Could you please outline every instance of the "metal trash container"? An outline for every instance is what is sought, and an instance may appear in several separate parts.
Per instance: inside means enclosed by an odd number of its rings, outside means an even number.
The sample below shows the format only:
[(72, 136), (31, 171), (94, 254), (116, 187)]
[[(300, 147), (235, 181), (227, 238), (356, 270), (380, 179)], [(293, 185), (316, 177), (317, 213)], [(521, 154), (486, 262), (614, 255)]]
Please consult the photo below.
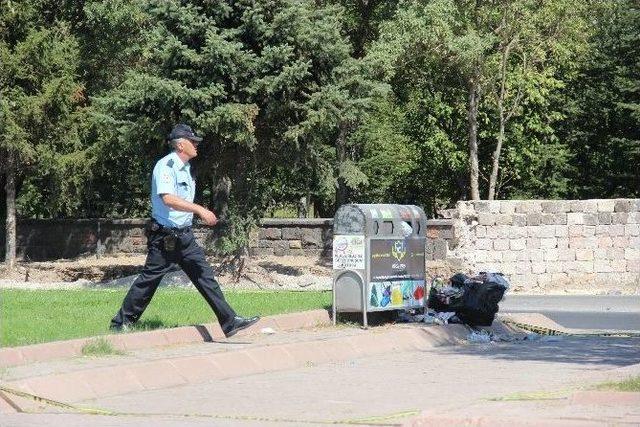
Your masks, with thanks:
[(337, 312), (363, 312), (363, 326), (367, 328), (367, 313), (371, 312), (426, 307), (425, 271), (426, 217), (422, 208), (411, 205), (377, 204), (351, 204), (341, 206), (335, 213), (333, 227), (333, 322), (335, 326)]

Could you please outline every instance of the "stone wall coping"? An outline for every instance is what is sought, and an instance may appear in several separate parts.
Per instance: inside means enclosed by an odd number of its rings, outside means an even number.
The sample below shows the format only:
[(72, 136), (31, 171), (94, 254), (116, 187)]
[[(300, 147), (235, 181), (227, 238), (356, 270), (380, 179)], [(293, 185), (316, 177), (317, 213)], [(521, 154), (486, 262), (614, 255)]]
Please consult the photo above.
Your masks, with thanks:
[(427, 226), (453, 226), (455, 220), (451, 219), (427, 219)]
[(308, 226), (329, 225), (333, 225), (333, 218), (264, 218), (260, 220), (260, 225), (265, 226), (271, 226), (275, 227), (280, 226)]

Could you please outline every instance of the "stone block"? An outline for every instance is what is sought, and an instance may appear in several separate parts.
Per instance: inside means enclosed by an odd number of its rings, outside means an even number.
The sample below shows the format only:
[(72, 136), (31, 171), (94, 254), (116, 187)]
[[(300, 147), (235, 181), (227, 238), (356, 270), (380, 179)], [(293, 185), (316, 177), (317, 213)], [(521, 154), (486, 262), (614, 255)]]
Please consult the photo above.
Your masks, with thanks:
[(537, 237), (528, 237), (526, 243), (527, 247), (529, 250), (534, 249), (539, 249), (541, 246), (541, 239)]
[(606, 259), (615, 260), (625, 259), (625, 250), (621, 248), (610, 248), (605, 250), (606, 258)]
[(578, 200), (574, 200), (569, 202), (570, 206), (570, 212), (584, 212), (584, 201)]
[(640, 234), (640, 224), (626, 224), (624, 233), (628, 236), (639, 236)]
[(515, 212), (518, 201), (508, 201), (504, 200), (506, 201), (500, 201), (500, 213), (507, 214), (514, 214)]
[(259, 240), (257, 246), (259, 248), (273, 248), (275, 244), (276, 241), (272, 240)]
[(597, 200), (584, 200), (582, 205), (583, 211), (583, 212), (588, 213), (597, 213), (598, 211), (598, 205)]
[(598, 223), (600, 224), (607, 225), (612, 223), (612, 215), (614, 215), (610, 212), (601, 212), (599, 213), (598, 214)]
[(496, 224), (496, 217), (494, 214), (488, 213), (479, 213), (478, 216), (478, 221), (479, 225), (492, 226)]
[(550, 248), (548, 249), (544, 249), (544, 261), (558, 261), (559, 259), (559, 250), (554, 248)]
[(486, 228), (486, 237), (492, 239), (494, 239), (498, 237), (498, 232), (497, 227), (493, 226), (489, 226), (487, 227)]
[(567, 249), (569, 246), (569, 239), (565, 237), (559, 237), (561, 238), (557, 238), (557, 243), (556, 247), (559, 249)]
[(321, 231), (317, 229), (304, 229), (302, 235), (301, 239), (303, 248), (322, 247), (322, 238)]
[(556, 272), (558, 273), (554, 273), (551, 275), (551, 279), (554, 285), (565, 285), (569, 283), (570, 281), (568, 273), (564, 272)]
[(531, 250), (524, 252), (520, 252), (522, 253), (526, 253), (527, 255), (521, 260), (525, 261), (540, 262), (544, 261), (544, 250), (540, 249), (535, 249), (537, 250)]
[(302, 238), (302, 236), (303, 232), (301, 228), (295, 227), (293, 228), (284, 228), (282, 231), (282, 238), (286, 240), (298, 240)]
[(592, 273), (594, 269), (594, 261), (592, 260), (590, 261), (575, 261), (574, 263), (576, 271), (581, 272), (588, 273)]
[(627, 221), (628, 224), (640, 224), (640, 212), (632, 212), (628, 214)]
[(635, 273), (639, 273), (640, 271), (640, 260), (628, 260), (627, 263), (627, 272)]
[(548, 261), (546, 264), (546, 272), (549, 273), (560, 273), (564, 272), (564, 263), (555, 261)]
[(622, 199), (620, 200), (616, 200), (614, 206), (614, 212), (630, 212), (633, 210), (632, 207), (632, 200)]
[(543, 218), (541, 213), (530, 213), (526, 215), (526, 222), (528, 226), (538, 226), (543, 223), (542, 222), (542, 218)]
[(529, 200), (527, 201), (521, 201), (516, 204), (515, 211), (517, 213), (529, 213), (542, 212), (541, 202), (534, 200)]
[(553, 237), (549, 237), (551, 238), (541, 238), (540, 241), (540, 245), (542, 249), (556, 248), (557, 246), (557, 238)]
[(488, 227), (479, 225), (475, 227), (475, 233), (476, 237), (481, 238), (487, 237), (486, 236), (487, 232), (487, 228)]
[(519, 239), (511, 239), (509, 242), (510, 249), (513, 251), (518, 251), (525, 250), (526, 248), (526, 239), (521, 238)]
[(556, 200), (552, 201), (542, 201), (541, 204), (542, 211), (548, 213), (564, 213), (569, 212), (570, 206), (568, 202), (561, 200)]
[(561, 261), (575, 261), (576, 259), (576, 250), (574, 249), (558, 249), (558, 259)]
[(496, 214), (500, 213), (502, 202), (503, 204), (503, 201), (495, 200), (493, 201), (489, 201), (489, 212)]
[(282, 238), (282, 230), (279, 228), (262, 228), (259, 232), (259, 239), (261, 239), (278, 240)]
[(276, 241), (273, 248), (275, 257), (276, 256), (281, 256), (288, 255), (289, 253), (289, 242), (285, 241)]
[(629, 247), (634, 248), (640, 248), (640, 236), (630, 236), (629, 239)]
[(639, 212), (640, 210), (640, 198), (636, 198), (638, 199), (633, 199), (631, 202), (631, 208), (632, 212)]
[(493, 248), (493, 240), (484, 238), (482, 239), (477, 239), (475, 243), (474, 248), (480, 250), (492, 250)]
[(584, 213), (583, 216), (583, 220), (585, 225), (590, 226), (594, 226), (598, 224), (598, 214), (596, 213)]
[(610, 261), (613, 271), (617, 273), (623, 273), (627, 271), (628, 262), (630, 262), (628, 260), (620, 259), (615, 259), (617, 260), (612, 260)]
[(265, 256), (273, 256), (274, 254), (274, 249), (272, 248), (250, 248), (249, 252), (251, 256), (258, 256), (256, 257)]
[(583, 231), (585, 237), (590, 237), (595, 236), (596, 228), (596, 226), (584, 226)]
[(434, 242), (434, 251), (433, 255), (435, 260), (441, 259), (445, 259), (447, 258), (448, 250), (448, 243), (444, 240), (439, 240)]
[(545, 273), (546, 269), (546, 263), (542, 262), (531, 262), (531, 272), (535, 274), (538, 274)]
[(610, 260), (604, 260), (598, 259), (594, 261), (594, 272), (599, 273), (606, 273), (613, 272), (613, 269), (611, 265)]
[(607, 213), (614, 212), (615, 200), (611, 199), (603, 199), (597, 201), (598, 212)]
[(502, 261), (507, 262), (513, 262), (518, 261), (518, 254), (517, 252), (509, 251), (504, 251), (502, 254)]
[(512, 223), (512, 215), (508, 214), (495, 214), (495, 223), (498, 225), (511, 225)]
[(490, 205), (490, 201), (476, 201), (472, 203), (477, 213), (491, 213)]
[(496, 226), (495, 226), (497, 233), (497, 237), (500, 238), (507, 238), (511, 237), (512, 233), (512, 228), (511, 226), (503, 225), (498, 225)]
[(629, 244), (629, 237), (625, 236), (617, 236), (613, 238), (612, 239), (612, 246), (615, 247), (620, 248), (624, 248), (631, 247)]
[(556, 225), (555, 228), (555, 237), (568, 237), (568, 227), (565, 225)]
[(625, 248), (624, 251), (624, 259), (626, 260), (630, 260), (635, 261), (640, 260), (640, 249), (636, 248)]
[(520, 262), (516, 263), (517, 270), (519, 274), (526, 274), (531, 273), (532, 269), (531, 265), (533, 265), (528, 261), (523, 261), (525, 262)]
[(598, 244), (597, 242), (598, 248), (609, 248), (613, 246), (613, 240), (610, 236), (604, 235), (602, 235), (597, 238)]
[(584, 226), (580, 225), (572, 225), (568, 226), (568, 236), (571, 237), (583, 237), (584, 235)]
[(527, 215), (525, 214), (512, 214), (512, 225), (514, 226), (523, 227), (527, 225)]
[(609, 231), (609, 235), (612, 236), (623, 236), (625, 231), (624, 225), (620, 224), (615, 224), (610, 226)]
[(493, 241), (493, 246), (494, 250), (502, 251), (510, 249), (509, 248), (509, 240), (507, 239), (497, 239)]
[(302, 244), (301, 240), (290, 240), (289, 243), (289, 248), (292, 249), (302, 249)]
[(567, 214), (567, 224), (570, 225), (581, 225), (585, 223), (584, 220), (584, 213), (580, 212), (571, 212)]
[(616, 212), (612, 214), (612, 224), (627, 224), (628, 222), (629, 213), (625, 212)]
[(582, 248), (580, 249), (576, 249), (576, 260), (579, 261), (592, 261), (594, 258), (594, 252), (592, 249)]
[(486, 250), (475, 250), (473, 254), (473, 261), (476, 263), (482, 263), (490, 261), (489, 256), (490, 251)]

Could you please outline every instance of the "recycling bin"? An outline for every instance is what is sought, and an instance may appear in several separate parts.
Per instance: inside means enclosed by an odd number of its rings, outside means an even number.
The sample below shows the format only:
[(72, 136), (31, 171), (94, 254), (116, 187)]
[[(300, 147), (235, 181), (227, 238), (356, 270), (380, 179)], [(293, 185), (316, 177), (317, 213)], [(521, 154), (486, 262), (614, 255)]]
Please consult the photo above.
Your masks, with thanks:
[(426, 217), (422, 208), (412, 205), (380, 204), (348, 204), (340, 207), (335, 213), (333, 227), (333, 322), (335, 326), (337, 312), (362, 312), (363, 326), (367, 328), (367, 312), (422, 308), (426, 307), (425, 273)]

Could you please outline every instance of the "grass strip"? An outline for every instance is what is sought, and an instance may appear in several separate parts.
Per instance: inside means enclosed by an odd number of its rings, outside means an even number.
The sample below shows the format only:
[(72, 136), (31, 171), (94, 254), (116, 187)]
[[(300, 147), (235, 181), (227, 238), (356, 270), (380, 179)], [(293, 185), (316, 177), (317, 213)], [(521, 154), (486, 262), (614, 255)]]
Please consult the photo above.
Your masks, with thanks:
[(612, 382), (608, 382), (600, 384), (595, 387), (599, 390), (610, 390), (628, 392), (640, 392), (640, 375), (635, 377), (630, 377), (622, 381)]
[(124, 352), (113, 347), (113, 346), (105, 337), (99, 337), (91, 340), (82, 347), (81, 351), (84, 356), (95, 356), (118, 355), (124, 355)]
[[(128, 289), (34, 290), (12, 289), (0, 289), (0, 343), (2, 347), (18, 346), (60, 340), (102, 335), (108, 333), (110, 321), (119, 308)], [(137, 325), (137, 329), (145, 330), (215, 322), (215, 315), (197, 291), (192, 288), (170, 288), (164, 287), (158, 289), (154, 297)], [(289, 291), (225, 291), (225, 297), (238, 314), (247, 316), (254, 315), (264, 316), (285, 313), (316, 309), (329, 309), (331, 302), (331, 293), (326, 291), (307, 291), (303, 292)]]

